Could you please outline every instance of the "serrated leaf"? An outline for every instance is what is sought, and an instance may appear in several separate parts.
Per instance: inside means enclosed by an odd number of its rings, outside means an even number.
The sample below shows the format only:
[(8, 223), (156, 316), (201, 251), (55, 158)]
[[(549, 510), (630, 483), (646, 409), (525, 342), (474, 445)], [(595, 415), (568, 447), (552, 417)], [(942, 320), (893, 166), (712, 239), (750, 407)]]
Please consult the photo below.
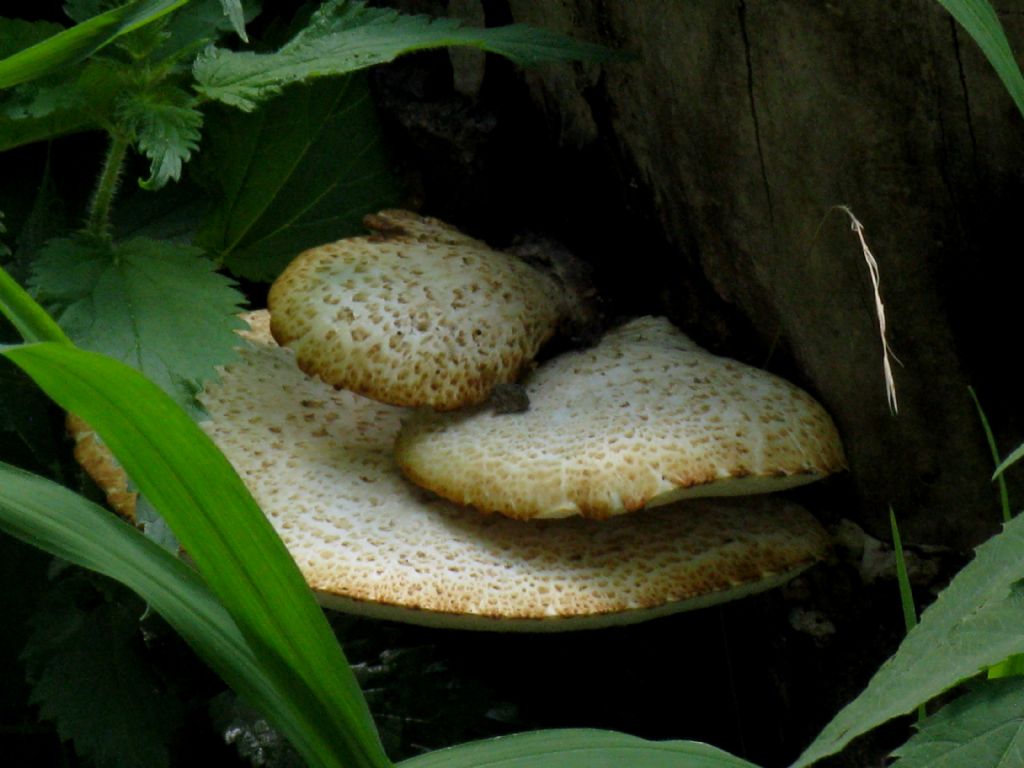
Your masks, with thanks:
[(142, 187), (151, 190), (161, 189), (168, 181), (176, 181), (180, 178), (182, 166), (198, 148), (203, 116), (193, 105), (192, 100), (185, 92), (175, 88), (161, 88), (150, 92), (137, 94), (122, 104), (119, 114), (122, 124), (133, 134), (138, 150), (150, 159), (150, 178), (139, 181)]
[(402, 15), (392, 9), (372, 8), (354, 0), (328, 0), (312, 17), (308, 26), (275, 53), (237, 52), (209, 46), (198, 58), (193, 68), (197, 90), (205, 96), (244, 110), (253, 110), (260, 101), (280, 92), (285, 85), (326, 76), (341, 75), (393, 60), (401, 55), (424, 49), (452, 46), (468, 46), (503, 55), (525, 67), (548, 61), (581, 60), (607, 60), (616, 54), (603, 47), (578, 41), (550, 31), (518, 25), (489, 29), (466, 27), (458, 20)]
[(387, 156), (381, 144), (380, 130), (364, 77), (354, 76), (295, 87), (249, 114), (221, 107), (209, 112), (203, 152), (198, 161), (198, 178), (212, 192), (215, 202), (196, 241), (223, 262), (235, 273), (248, 279), (270, 281), (303, 249), (364, 231), (360, 221), (366, 213), (396, 204), (400, 197)]
[(892, 754), (900, 758), (891, 768), (1016, 768), (1024, 764), (1024, 679), (1013, 678), (982, 683), (970, 693), (950, 703), (918, 726), (918, 731), (908, 742)]
[(399, 768), (608, 768), (624, 766), (631, 768), (756, 768), (753, 764), (708, 745), (695, 742), (674, 741), (654, 742), (615, 732), (596, 730), (570, 730), (566, 729), (519, 734), (465, 744), (409, 759), (397, 764)]
[(42, 21), (30, 21), (0, 17), (0, 60), (42, 41), (62, 31), (64, 27), (57, 23)]
[(91, 18), (0, 60), (0, 88), (5, 88), (38, 78), (81, 60), (108, 45), (121, 36), (152, 22), (188, 2), (188, 0), (136, 0)]
[(978, 548), (974, 560), (965, 567), (922, 615), (918, 624), (907, 636), (895, 654), (881, 667), (861, 694), (837, 714), (793, 766), (806, 766), (841, 749), (856, 737), (893, 718), (908, 712), (958, 683), (1015, 654), (1024, 652), (1024, 574), (1024, 516), (1019, 516), (1006, 524), (1002, 532)]
[(230, 281), (214, 272), (197, 248), (141, 238), (114, 245), (84, 238), (52, 240), (36, 260), (31, 286), (42, 302), (53, 307), (57, 320), (75, 342), (88, 349), (108, 354), (140, 370), (183, 405), (190, 405), (201, 381), (213, 375), (213, 367), (231, 359), (237, 338), (233, 331), (242, 324), (235, 316), (243, 300)]
[(31, 622), (33, 628), (24, 657), (32, 685), (31, 702), (38, 705), (41, 717), (55, 721), (60, 738), (72, 741), (78, 754), (110, 768), (160, 767), (169, 765), (168, 740), (184, 719), (181, 704), (162, 689), (141, 653), (138, 616), (119, 603), (103, 602), (86, 608), (69, 601), (63, 592), (51, 593), (50, 600), (43, 604)]

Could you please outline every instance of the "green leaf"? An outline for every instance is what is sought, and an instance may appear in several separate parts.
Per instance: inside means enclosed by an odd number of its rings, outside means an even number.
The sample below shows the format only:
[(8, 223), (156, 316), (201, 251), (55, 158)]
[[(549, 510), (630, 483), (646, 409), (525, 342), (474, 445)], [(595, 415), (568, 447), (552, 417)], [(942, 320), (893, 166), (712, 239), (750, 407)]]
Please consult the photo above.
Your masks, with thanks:
[(59, 343), (71, 343), (59, 326), (10, 276), (6, 271), (0, 268), (0, 311), (11, 323), (26, 342), (51, 341)]
[(92, 759), (96, 764), (113, 768), (159, 767), (170, 765), (169, 744), (174, 731), (183, 723), (183, 709), (179, 701), (165, 690), (142, 653), (139, 619), (141, 606), (134, 612), (119, 602), (97, 601), (94, 594), (90, 604), (77, 604), (75, 590), (63, 589), (51, 592), (30, 621), (33, 629), (23, 658), (32, 687), (31, 702), (38, 705), (41, 718), (53, 720), (62, 739), (73, 741), (77, 754)]
[(97, 128), (112, 121), (118, 99), (130, 84), (131, 74), (128, 68), (100, 59), (95, 59), (74, 70), (68, 70), (35, 82), (20, 85), (0, 99), (0, 151), (70, 133)]
[(354, 768), (389, 767), (359, 687), (313, 595), (280, 539), (226, 459), (201, 429), (154, 384), (117, 361), (65, 345), (46, 343), (6, 349), (2, 353), (22, 368), (61, 407), (80, 416), (94, 428), (140, 490), (166, 520), (216, 596), (227, 607), (267, 676), (291, 695), (290, 702), (316, 726), (295, 748), (319, 754), (313, 765), (349, 765)]
[[(167, 21), (161, 32), (166, 36), (166, 41), (154, 56), (158, 59), (165, 59), (185, 54), (194, 54), (233, 29), (244, 41), (244, 23), (257, 14), (252, 6), (247, 14), (238, 2), (234, 2), (243, 13), (241, 20), (234, 10), (229, 14), (225, 4), (234, 0), (193, 0), (189, 4), (175, 12)], [(250, 6), (258, 5), (250, 2)]]
[[(999, 450), (992, 430), (986, 415), (973, 388), (969, 386), (968, 391), (975, 405), (995, 467), (1000, 467)], [(1004, 477), (1000, 473), (996, 478), (1000, 499), (1000, 505), (1004, 524), (1009, 521), (1012, 516), (1007, 485)]]
[(753, 764), (710, 746), (701, 743), (676, 741), (654, 742), (615, 732), (579, 729), (575, 730), (555, 730), (521, 734), (465, 744), (405, 760), (398, 764), (402, 768), (486, 768), (491, 765), (506, 768), (618, 768), (623, 765), (632, 768), (756, 768)]
[(387, 156), (381, 144), (380, 130), (364, 77), (353, 76), (296, 87), (250, 114), (219, 107), (208, 115), (204, 151), (197, 162), (198, 179), (214, 194), (215, 204), (196, 241), (221, 260), (235, 273), (248, 279), (270, 281), (303, 249), (365, 231), (360, 223), (364, 214), (396, 204), (400, 198)]
[(153, 190), (161, 188), (169, 181), (176, 181), (180, 178), (182, 166), (198, 148), (203, 117), (194, 107), (192, 98), (185, 92), (176, 88), (166, 87), (135, 95), (123, 103), (119, 113), (120, 122), (130, 131), (140, 152), (150, 159), (150, 178), (139, 183), (146, 189)]
[(36, 260), (32, 284), (35, 295), (54, 310), (58, 322), (75, 342), (90, 350), (99, 351), (126, 362), (147, 375), (180, 403), (189, 406), (201, 381), (212, 376), (214, 367), (232, 358), (238, 340), (233, 331), (242, 324), (235, 316), (243, 299), (227, 279), (217, 274), (196, 248), (161, 241), (138, 238), (116, 245), (82, 237), (51, 241)]
[(983, 683), (970, 693), (952, 702), (920, 725), (918, 732), (908, 742), (893, 753), (900, 758), (891, 768), (1016, 768), (1024, 763), (1024, 679), (1017, 678)]
[(81, 60), (101, 49), (121, 36), (152, 22), (188, 2), (190, 0), (135, 0), (120, 7), (96, 16), (24, 49), (0, 61), (0, 88), (5, 88), (38, 78)]
[(907, 713), (945, 690), (1014, 654), (1024, 652), (1024, 579), (1024, 517), (1018, 516), (1005, 526), (1002, 532), (978, 548), (974, 560), (965, 567), (922, 615), (918, 624), (907, 636), (895, 654), (875, 674), (865, 691), (836, 715), (793, 766), (805, 766), (840, 750), (853, 739), (892, 718)]
[(468, 46), (503, 55), (520, 65), (530, 66), (549, 61), (580, 60), (606, 60), (616, 55), (607, 48), (577, 41), (550, 31), (518, 25), (489, 29), (466, 27), (458, 20), (401, 15), (392, 9), (372, 8), (354, 0), (329, 0), (312, 17), (308, 26), (275, 53), (238, 52), (212, 47), (202, 53), (193, 66), (198, 91), (207, 97), (244, 110), (253, 110), (260, 101), (280, 92), (285, 85), (320, 77), (345, 74), (390, 61), (401, 55), (424, 49), (451, 46)]
[(988, 679), (995, 679), (1013, 676), (1024, 676), (1024, 655), (1020, 654), (1016, 654), (989, 668), (987, 675)]
[(241, 0), (220, 0), (223, 10), (224, 16), (228, 19), (239, 38), (245, 42), (249, 42), (245, 29), (245, 14)]
[(1018, 462), (1024, 455), (1024, 444), (1022, 444), (1009, 454), (996, 469), (994, 473), (994, 477), (998, 478), (1010, 467)]
[(0, 529), (56, 556), (119, 581), (133, 589), (180, 634), (213, 669), (242, 696), (262, 710), (304, 755), (311, 766), (341, 766), (340, 760), (332, 760), (330, 742), (323, 742), (323, 723), (318, 722), (316, 708), (305, 706), (305, 694), (299, 681), (274, 671), (281, 664), (269, 655), (258, 656), (227, 611), (192, 570), (115, 515), (56, 484), (0, 462)]
[(986, 0), (937, 0), (973, 38), (994, 68), (1023, 116), (1024, 114), (1024, 79), (1010, 46), (1004, 30), (992, 5)]
[(32, 22), (19, 19), (13, 19), (0, 17), (0, 59), (8, 57), (15, 53), (38, 43), (62, 31), (64, 27), (57, 23), (42, 21), (36, 21)]

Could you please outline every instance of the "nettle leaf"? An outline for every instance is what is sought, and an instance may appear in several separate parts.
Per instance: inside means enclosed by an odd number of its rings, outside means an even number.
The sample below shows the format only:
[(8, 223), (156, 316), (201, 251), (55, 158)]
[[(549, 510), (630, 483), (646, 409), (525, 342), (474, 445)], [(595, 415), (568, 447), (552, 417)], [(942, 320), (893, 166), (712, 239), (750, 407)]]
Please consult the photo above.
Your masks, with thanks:
[(906, 713), (960, 682), (1015, 654), (1024, 652), (1024, 559), (1019, 555), (1024, 549), (1024, 516), (1018, 516), (1006, 524), (1003, 531), (978, 548), (974, 560), (965, 567), (922, 615), (918, 624), (907, 636), (895, 654), (881, 667), (861, 694), (836, 715), (794, 764), (794, 768), (805, 766), (838, 751), (855, 738), (892, 718)]
[(212, 376), (214, 367), (232, 358), (237, 339), (233, 331), (242, 324), (235, 316), (244, 298), (227, 278), (217, 274), (197, 248), (142, 238), (112, 245), (81, 237), (51, 241), (42, 251), (34, 269), (31, 285), (39, 300), (50, 306), (59, 323), (76, 343), (85, 348), (110, 355), (140, 370), (183, 405), (194, 408), (193, 397), (203, 380)]
[(612, 768), (620, 765), (635, 768), (757, 768), (752, 763), (705, 744), (685, 741), (649, 741), (617, 732), (581, 729), (557, 729), (517, 734), (462, 744), (409, 759), (396, 764), (396, 768)]
[(197, 162), (197, 177), (217, 201), (201, 228), (197, 243), (218, 257), (236, 274), (252, 280), (272, 281), (293, 257), (306, 248), (364, 231), (360, 221), (365, 213), (396, 204), (401, 198), (388, 157), (382, 146), (380, 130), (365, 78), (353, 75), (296, 87), (251, 114), (221, 107), (208, 112), (203, 151)]
[(139, 181), (142, 187), (152, 190), (161, 188), (170, 180), (176, 181), (180, 178), (182, 166), (198, 148), (203, 116), (193, 105), (192, 97), (180, 89), (167, 87), (144, 93), (135, 94), (122, 104), (119, 114), (121, 122), (134, 136), (138, 150), (150, 159), (150, 178)]
[(1016, 768), (1024, 763), (1024, 678), (1011, 678), (983, 683), (972, 692), (954, 701), (921, 723), (916, 734), (893, 754), (900, 758), (891, 768), (960, 768), (967, 765), (973, 768)]
[(211, 46), (200, 55), (194, 66), (197, 90), (205, 96), (244, 110), (253, 110), (260, 101), (280, 92), (285, 85), (331, 75), (341, 75), (393, 60), (401, 55), (424, 49), (451, 46), (468, 46), (503, 55), (524, 67), (557, 60), (606, 60), (616, 55), (604, 47), (577, 41), (555, 32), (519, 25), (488, 29), (463, 26), (460, 20), (403, 15), (392, 9), (372, 8), (353, 0), (328, 0), (312, 17), (308, 26), (275, 53), (237, 52)]
[(13, 19), (0, 17), (0, 59), (5, 58), (17, 52), (42, 41), (60, 32), (64, 29), (60, 24), (42, 21), (31, 22), (19, 19)]
[(30, 620), (32, 630), (23, 658), (32, 687), (31, 702), (39, 706), (40, 717), (55, 721), (60, 738), (72, 741), (79, 756), (90, 758), (96, 765), (112, 768), (159, 767), (170, 765), (168, 744), (175, 730), (184, 722), (182, 704), (166, 690), (146, 659), (139, 628), (140, 604), (133, 609), (119, 602), (103, 598), (81, 584), (76, 586), (61, 578)]

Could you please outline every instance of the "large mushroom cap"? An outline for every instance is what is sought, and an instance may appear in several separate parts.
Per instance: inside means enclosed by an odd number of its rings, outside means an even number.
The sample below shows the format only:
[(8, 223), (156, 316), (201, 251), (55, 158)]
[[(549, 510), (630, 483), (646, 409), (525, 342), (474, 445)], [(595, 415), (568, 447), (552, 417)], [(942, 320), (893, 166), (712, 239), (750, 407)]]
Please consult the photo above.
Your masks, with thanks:
[(396, 444), (396, 455), (402, 470), (417, 483), (453, 501), (521, 519), (581, 516), (602, 518), (687, 497), (749, 494), (779, 490), (812, 481), (846, 466), (834, 422), (810, 396), (777, 376), (703, 351), (663, 318), (639, 318), (607, 334), (597, 347), (555, 357), (523, 382), (531, 405), (526, 413), (499, 416), (482, 409), (452, 414), (418, 413), (406, 421)]
[(279, 277), (269, 293), (273, 337), (295, 351), (299, 367), (329, 383), (391, 404), (451, 409), (485, 400), (495, 384), (513, 380), (552, 334), (571, 307), (553, 279), (516, 258), (493, 250), (443, 222), (404, 211), (385, 211), (365, 218), (374, 235), (346, 239), (303, 252)]
[(265, 332), (265, 313), (253, 315), (252, 343), (201, 396), (211, 418), (204, 426), (239, 472), (324, 604), (358, 613), (425, 624), (485, 629), (560, 630), (631, 622), (723, 601), (776, 586), (824, 555), (827, 535), (808, 513), (788, 503), (768, 498), (756, 503), (700, 503), (686, 508), (654, 510), (603, 523), (577, 519), (523, 523), (478, 513), (432, 497), (404, 480), (392, 456), (392, 444), (404, 412), (306, 377), (296, 368), (291, 351), (277, 347)]

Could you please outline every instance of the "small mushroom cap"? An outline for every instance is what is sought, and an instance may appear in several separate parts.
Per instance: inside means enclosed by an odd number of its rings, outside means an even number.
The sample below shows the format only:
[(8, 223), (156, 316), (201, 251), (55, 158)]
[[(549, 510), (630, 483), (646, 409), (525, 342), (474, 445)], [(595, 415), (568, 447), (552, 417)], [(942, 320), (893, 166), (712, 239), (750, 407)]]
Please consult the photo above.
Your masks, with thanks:
[(705, 352), (663, 318), (644, 317), (609, 332), (597, 347), (565, 354), (546, 363), (523, 382), (531, 406), (526, 413), (498, 416), (480, 409), (451, 414), (420, 412), (406, 421), (395, 446), (398, 463), (411, 480), (453, 501), (520, 519), (581, 516), (603, 518), (683, 498), (764, 493), (810, 482), (846, 466), (843, 451), (833, 420), (809, 395), (772, 374)]
[(346, 239), (306, 251), (294, 260), (273, 285), (269, 295), (273, 337), (295, 351), (299, 367), (331, 384), (390, 404), (429, 407), (445, 410), (483, 401), (495, 384), (514, 380), (571, 309), (567, 298), (553, 279), (514, 257), (496, 251), (440, 221), (404, 211), (383, 211), (364, 220), (376, 234)]
[(659, 509), (603, 523), (578, 519), (524, 523), (479, 513), (433, 497), (405, 480), (393, 459), (392, 444), (406, 410), (381, 404), (304, 376), (294, 364), (293, 355), (257, 330), (266, 323), (258, 312), (253, 319), (252, 343), (200, 397), (212, 419), (203, 426), (233, 464), (281, 536), (323, 604), (356, 613), (428, 625), (481, 629), (549, 631), (628, 623), (729, 600), (775, 586), (822, 558), (827, 548), (827, 535), (805, 510), (777, 499), (703, 502), (677, 509)]

